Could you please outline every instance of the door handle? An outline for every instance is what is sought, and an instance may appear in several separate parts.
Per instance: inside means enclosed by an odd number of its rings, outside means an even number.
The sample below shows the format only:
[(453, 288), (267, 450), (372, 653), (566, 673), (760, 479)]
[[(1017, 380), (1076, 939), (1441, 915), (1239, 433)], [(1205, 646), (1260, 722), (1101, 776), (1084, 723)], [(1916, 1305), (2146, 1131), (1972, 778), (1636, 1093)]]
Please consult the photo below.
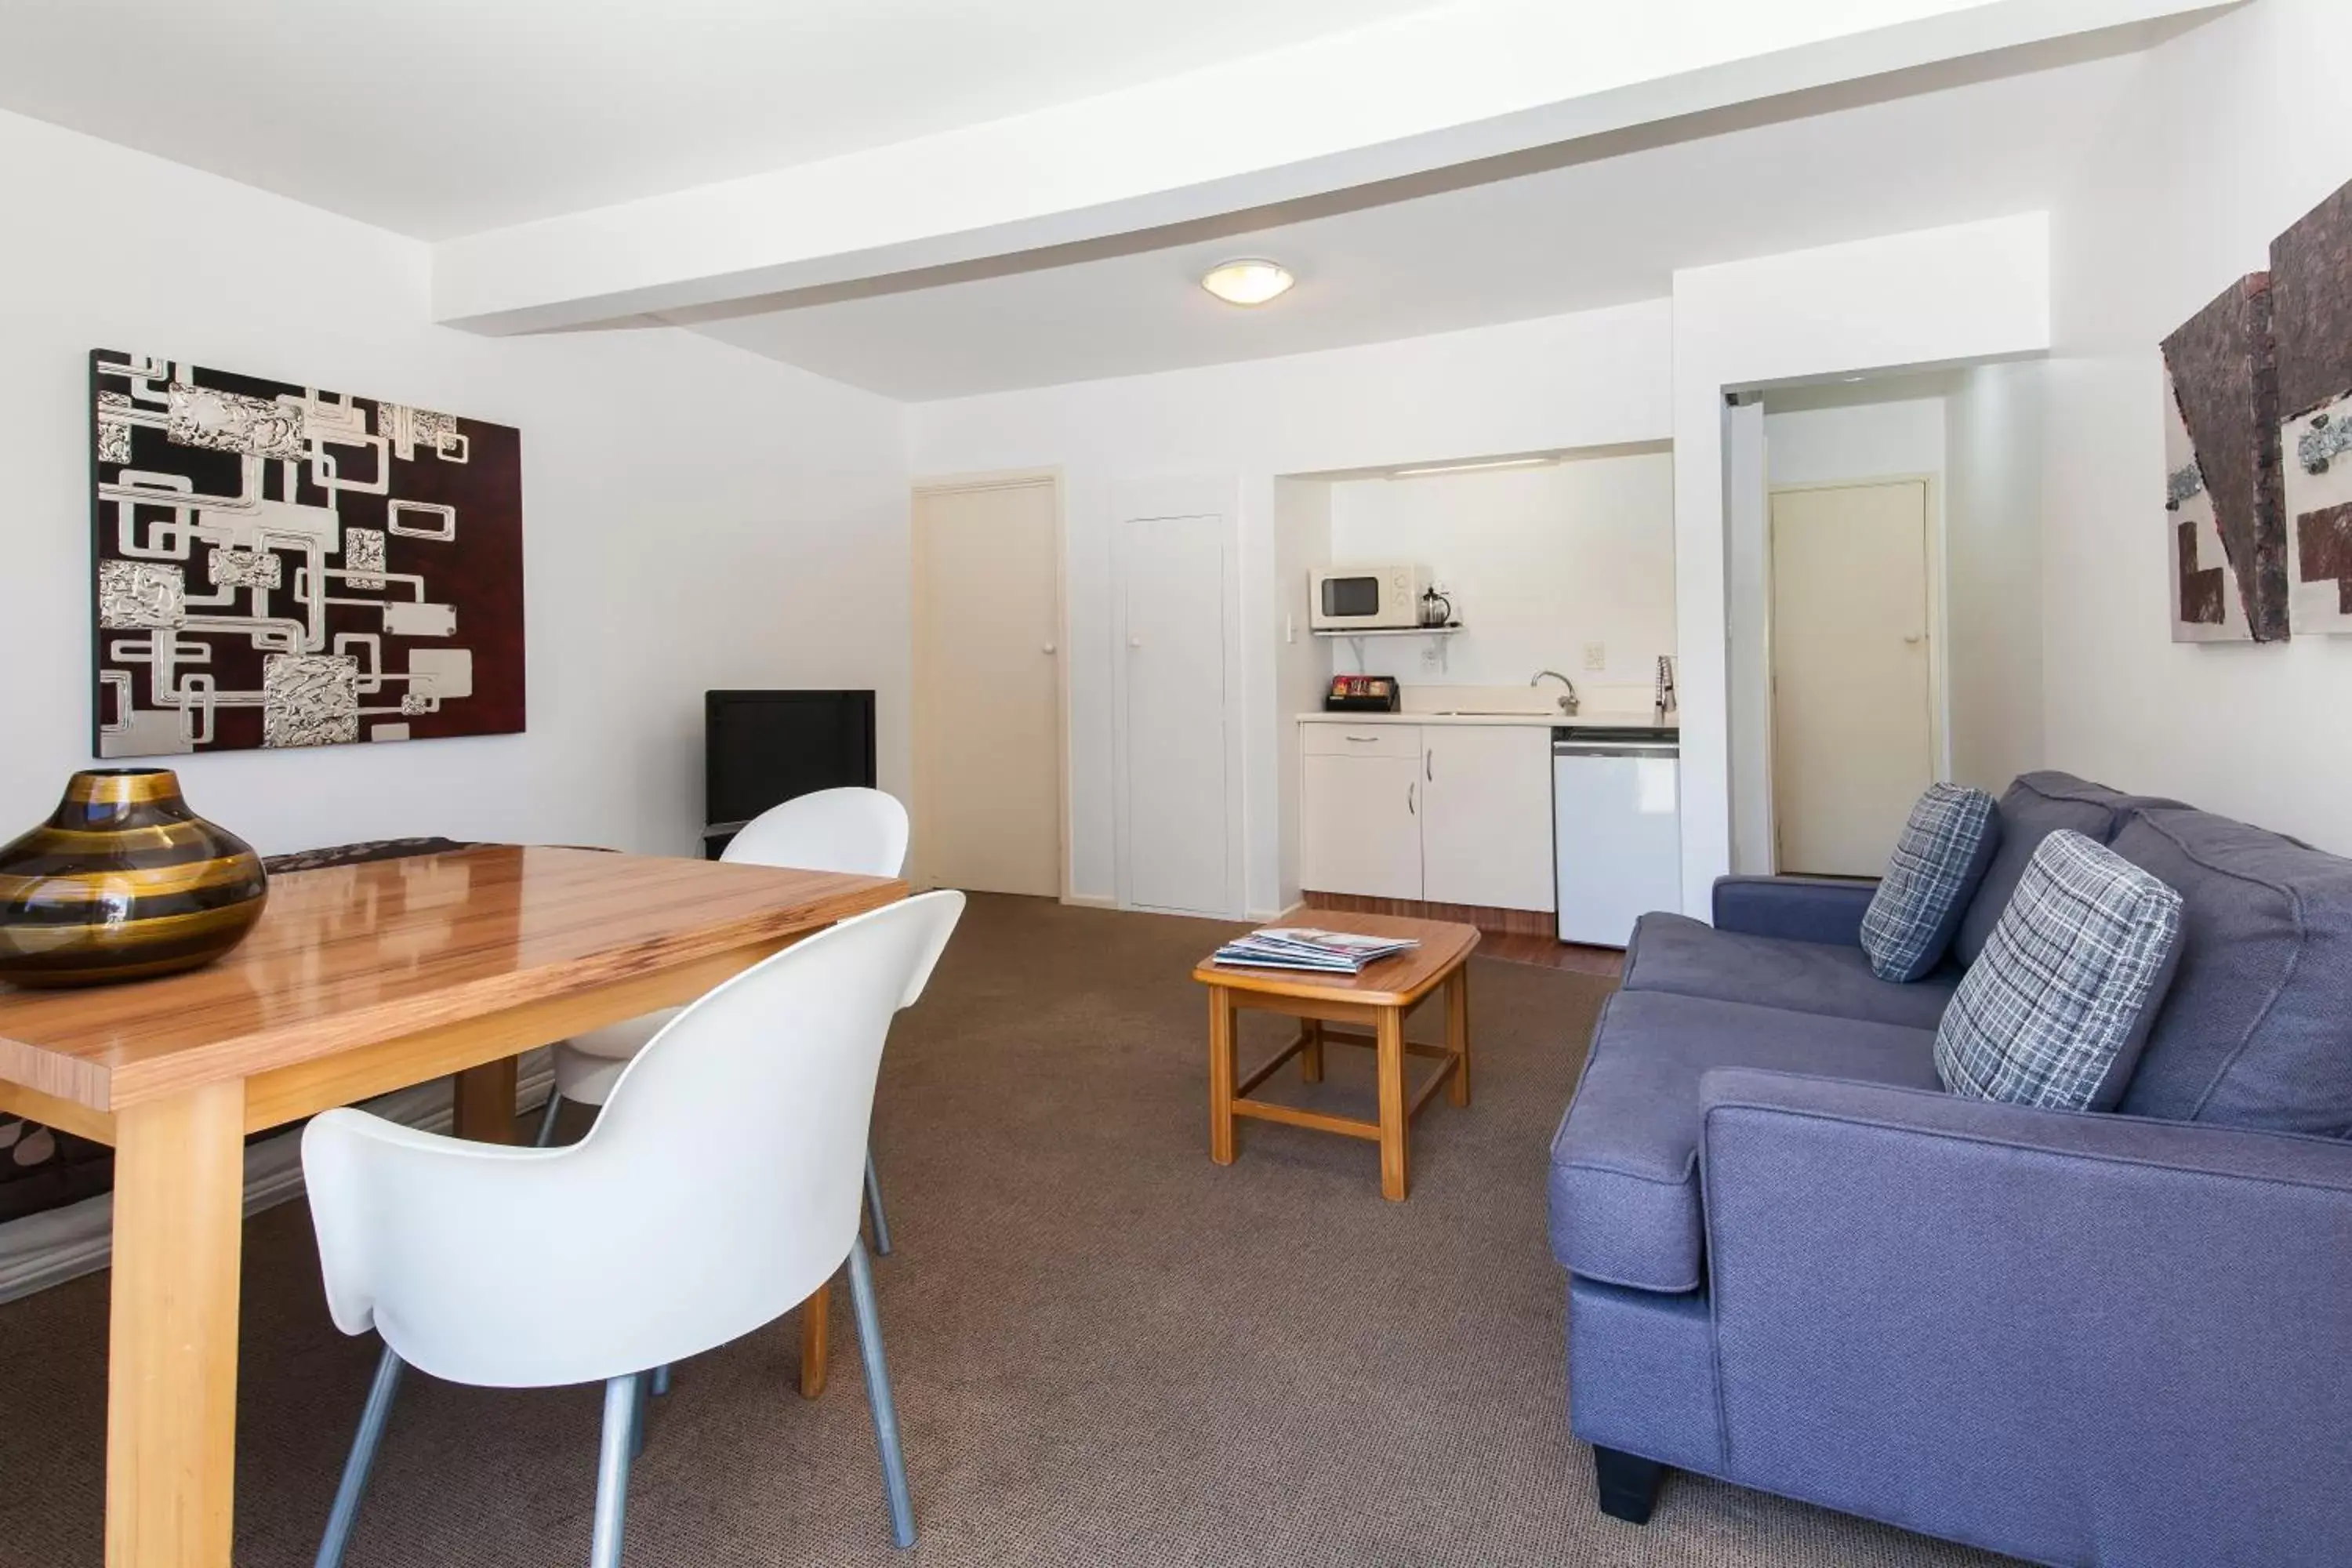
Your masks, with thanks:
[(1376, 742), (1378, 735), (1370, 735), (1346, 733), (1343, 738), (1350, 742), (1366, 743)]
[(1408, 790), (1408, 809), (1410, 815), (1417, 815), (1416, 795), (1419, 782), (1409, 782)]
[(1424, 779), (1430, 782), (1433, 782), (1433, 752), (1424, 752)]
[(1917, 645), (1922, 639), (1922, 634), (1917, 633), (1905, 634), (1903, 640), (1907, 645)]
[(1057, 650), (1055, 643), (1046, 641), (1042, 647), (1042, 653), (1048, 656), (1055, 654)]

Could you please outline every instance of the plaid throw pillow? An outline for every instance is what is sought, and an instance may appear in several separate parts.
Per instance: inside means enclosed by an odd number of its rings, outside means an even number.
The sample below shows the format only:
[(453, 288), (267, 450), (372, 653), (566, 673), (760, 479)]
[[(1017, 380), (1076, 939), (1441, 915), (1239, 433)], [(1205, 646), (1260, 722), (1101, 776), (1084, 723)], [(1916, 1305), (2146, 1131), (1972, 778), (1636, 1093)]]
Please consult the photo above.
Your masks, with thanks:
[(1948, 1090), (1979, 1098), (2063, 1110), (2110, 1110), (2120, 1099), (2177, 963), (2182, 900), (2167, 884), (2079, 833), (2063, 829), (2050, 834), (2036, 850), (1979, 960), (1969, 968), (1939, 1024), (1933, 1058)]
[(1933, 784), (1916, 805), (1861, 927), (1861, 941), (1874, 973), (1884, 980), (1907, 983), (1923, 977), (1941, 962), (1999, 843), (2000, 824), (1992, 796), (1980, 790), (1946, 784)]

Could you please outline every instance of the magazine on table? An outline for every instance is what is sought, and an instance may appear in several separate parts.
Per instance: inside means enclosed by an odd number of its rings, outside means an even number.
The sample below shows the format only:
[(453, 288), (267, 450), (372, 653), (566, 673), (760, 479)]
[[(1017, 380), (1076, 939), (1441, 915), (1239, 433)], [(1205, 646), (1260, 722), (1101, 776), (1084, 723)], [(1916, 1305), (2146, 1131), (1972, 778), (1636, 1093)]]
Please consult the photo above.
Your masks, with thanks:
[(1348, 974), (1359, 973), (1369, 963), (1419, 946), (1413, 939), (1385, 937), (1304, 927), (1274, 927), (1253, 931), (1221, 947), (1213, 957), (1216, 963), (1226, 966), (1275, 968)]

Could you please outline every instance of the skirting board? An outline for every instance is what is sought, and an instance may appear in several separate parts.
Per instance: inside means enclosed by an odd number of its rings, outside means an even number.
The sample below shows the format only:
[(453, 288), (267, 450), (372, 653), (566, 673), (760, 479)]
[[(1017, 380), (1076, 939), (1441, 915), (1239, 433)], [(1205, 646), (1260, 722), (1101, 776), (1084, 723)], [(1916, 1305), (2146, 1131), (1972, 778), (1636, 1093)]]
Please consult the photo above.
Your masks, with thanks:
[[(16, 1300), (108, 1267), (111, 1258), (111, 1193), (0, 1225), (0, 1304)], [(298, 1126), (247, 1146), (245, 1213), (248, 1217), (301, 1194), (300, 1130)], [(447, 1080), (398, 1090), (365, 1103), (362, 1108), (402, 1125), (434, 1132), (447, 1133), (452, 1121)], [(543, 1104), (553, 1085), (552, 1054), (542, 1050), (524, 1054), (519, 1077), (518, 1113)]]
[(1349, 912), (1380, 914), (1455, 922), (1499, 934), (1557, 937), (1557, 921), (1553, 911), (1517, 910), (1308, 891), (1302, 892), (1304, 907)]

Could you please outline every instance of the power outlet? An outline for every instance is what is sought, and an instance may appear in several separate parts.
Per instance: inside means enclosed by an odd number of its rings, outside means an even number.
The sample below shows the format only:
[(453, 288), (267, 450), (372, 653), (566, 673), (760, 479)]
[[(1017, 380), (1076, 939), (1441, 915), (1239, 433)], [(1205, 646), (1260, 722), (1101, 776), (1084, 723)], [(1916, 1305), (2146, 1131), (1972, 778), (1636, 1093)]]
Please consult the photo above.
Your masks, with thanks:
[(1443, 658), (1442, 650), (1433, 642), (1423, 647), (1420, 657), (1422, 668), (1425, 670), (1433, 670), (1441, 668)]
[(1605, 644), (1599, 642), (1587, 642), (1583, 648), (1583, 668), (1587, 672), (1602, 671), (1607, 668), (1607, 653)]

